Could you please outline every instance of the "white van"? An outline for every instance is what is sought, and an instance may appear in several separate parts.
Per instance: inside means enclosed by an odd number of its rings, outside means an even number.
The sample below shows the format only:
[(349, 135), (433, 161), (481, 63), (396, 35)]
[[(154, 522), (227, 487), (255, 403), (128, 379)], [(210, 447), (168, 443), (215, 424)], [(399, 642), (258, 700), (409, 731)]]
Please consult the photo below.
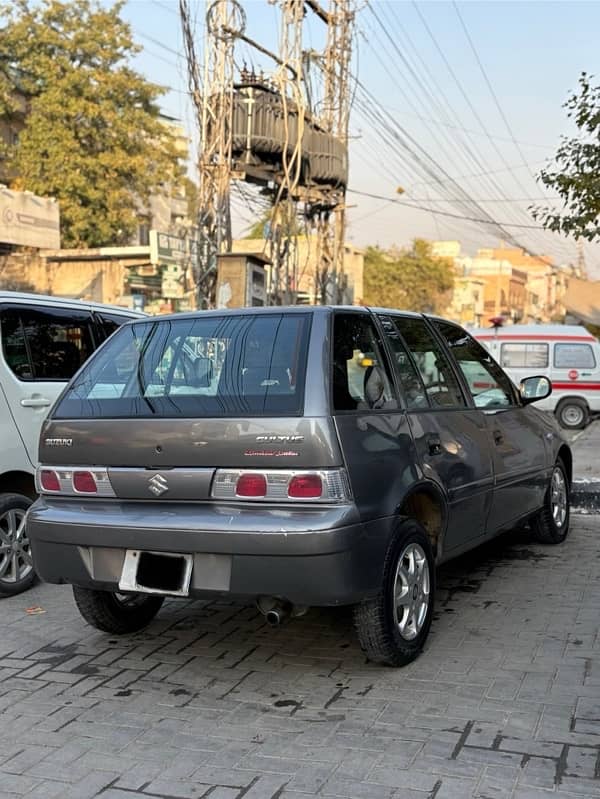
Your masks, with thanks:
[(496, 361), (502, 366), (517, 385), (525, 377), (539, 374), (546, 376), (552, 381), (553, 393), (546, 399), (539, 402), (537, 407), (555, 413), (562, 427), (570, 429), (584, 428), (592, 414), (600, 413), (600, 345), (597, 339), (581, 326), (553, 324), (540, 325), (513, 325), (496, 329), (488, 328), (469, 331), (490, 351)]
[(23, 522), (27, 509), (36, 495), (34, 482), (41, 426), (50, 408), (70, 378), (98, 346), (120, 325), (143, 314), (104, 305), (0, 290), (0, 595), (15, 594), (27, 588), (35, 578)]

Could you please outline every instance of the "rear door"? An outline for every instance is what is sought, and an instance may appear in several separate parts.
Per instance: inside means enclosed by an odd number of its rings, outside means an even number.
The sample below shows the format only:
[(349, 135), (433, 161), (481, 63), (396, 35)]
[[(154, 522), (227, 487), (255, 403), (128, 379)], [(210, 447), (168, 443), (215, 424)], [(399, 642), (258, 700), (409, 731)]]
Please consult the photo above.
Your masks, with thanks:
[(477, 412), (485, 418), (488, 430), (488, 439), (493, 455), (495, 484), (490, 522), (490, 529), (500, 529), (541, 506), (548, 479), (548, 444), (538, 417), (539, 411), (531, 406), (522, 406), (517, 391), (508, 377), (480, 344), (461, 328), (451, 323), (436, 320), (433, 324), (445, 341), (463, 374)]
[(362, 311), (339, 311), (333, 315), (333, 338), (331, 368), (332, 410), (356, 503), (365, 522), (378, 518), (394, 515), (399, 501), (417, 478), (416, 453), (405, 411), (401, 409), (381, 336), (373, 315)]
[(553, 348), (553, 352), (551, 378), (553, 386), (557, 393), (567, 396), (580, 396), (586, 400), (591, 410), (600, 411), (600, 363), (598, 359), (598, 345), (591, 337), (589, 341), (555, 341)]
[(443, 550), (449, 551), (465, 546), (484, 534), (492, 499), (493, 475), (489, 436), (485, 416), (469, 402), (442, 345), (424, 318), (387, 314), (380, 317), (393, 353), (396, 369), (408, 412), (408, 418), (424, 477), (437, 483), (448, 498), (450, 511)]
[[(187, 469), (207, 468), (256, 470), (324, 468), (342, 465), (332, 421), (324, 415), (322, 401), (318, 417), (314, 412), (313, 396), (324, 393), (323, 336), (311, 337), (312, 311), (230, 312), (148, 318), (118, 329), (88, 363), (60, 401), (44, 431), (40, 452), (42, 461), (49, 464), (94, 464), (129, 470), (118, 491), (119, 497), (157, 499), (148, 487), (154, 470), (168, 479), (172, 496), (193, 500), (205, 499), (210, 486), (207, 482), (197, 489), (186, 480)], [(66, 438), (72, 443), (67, 449), (46, 444), (47, 440)], [(325, 321), (325, 312), (320, 312), (320, 323)]]
[(36, 465), (39, 438), (42, 422), (67, 382), (94, 350), (91, 312), (84, 310), (25, 304), (20, 306), (6, 305), (0, 309), (0, 334), (1, 338), (0, 379), (11, 413), (32, 465)]

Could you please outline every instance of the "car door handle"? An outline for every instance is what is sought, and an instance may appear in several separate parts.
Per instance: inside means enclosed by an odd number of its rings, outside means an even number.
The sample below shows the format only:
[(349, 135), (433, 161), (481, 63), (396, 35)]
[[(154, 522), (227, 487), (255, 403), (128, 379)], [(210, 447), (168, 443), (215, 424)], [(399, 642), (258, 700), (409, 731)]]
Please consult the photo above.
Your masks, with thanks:
[(426, 437), (429, 455), (436, 455), (440, 454), (442, 450), (440, 437), (436, 434), (431, 434)]
[(23, 407), (39, 408), (46, 407), (50, 406), (51, 402), (48, 398), (43, 397), (39, 396), (40, 397), (33, 397), (22, 399), (20, 403)]
[(499, 430), (498, 429), (493, 431), (493, 435), (495, 444), (499, 445), (503, 443), (504, 439), (503, 433)]

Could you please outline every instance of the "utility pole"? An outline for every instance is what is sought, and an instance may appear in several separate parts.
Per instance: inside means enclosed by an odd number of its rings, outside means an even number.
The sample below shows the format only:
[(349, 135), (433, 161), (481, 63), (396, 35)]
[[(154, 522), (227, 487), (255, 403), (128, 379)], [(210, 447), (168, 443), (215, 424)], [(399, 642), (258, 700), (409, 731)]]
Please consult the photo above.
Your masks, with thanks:
[[(178, 0), (186, 50), (190, 91), (198, 113), (200, 137), (199, 174), (199, 229), (200, 251), (197, 283), (199, 307), (213, 307), (215, 300), (217, 254), (231, 250), (230, 188), (233, 180), (251, 183), (272, 200), (267, 247), (272, 265), (268, 304), (295, 303), (297, 290), (297, 226), (301, 213), (317, 227), (318, 259), (317, 295), (321, 301), (338, 302), (342, 286), (345, 224), (344, 206), (348, 172), (348, 135), (350, 67), (355, 0), (329, 0), (329, 10), (323, 9), (317, 0), (275, 0), (282, 14), (278, 53), (274, 53), (245, 34), (245, 14), (238, 0), (215, 0), (208, 6), (202, 77), (196, 56), (188, 0)], [(305, 71), (306, 58), (302, 48), (304, 17), (309, 8), (327, 25), (326, 50), (316, 59), (323, 76), (323, 91), (319, 107), (311, 106)], [(234, 46), (240, 40), (276, 64), (271, 78), (243, 68), (236, 83), (234, 72)]]
[[(350, 108), (350, 68), (352, 52), (352, 39), (355, 13), (351, 0), (330, 0), (327, 12), (315, 0), (307, 0), (307, 5), (327, 26), (327, 39), (323, 62), (324, 84), (323, 112), (319, 121), (338, 144), (341, 157), (345, 158), (344, 169), (348, 170), (348, 131)], [(344, 291), (344, 248), (346, 223), (345, 216), (345, 185), (330, 190), (320, 211), (317, 226), (319, 261), (317, 280), (321, 303), (341, 302)]]

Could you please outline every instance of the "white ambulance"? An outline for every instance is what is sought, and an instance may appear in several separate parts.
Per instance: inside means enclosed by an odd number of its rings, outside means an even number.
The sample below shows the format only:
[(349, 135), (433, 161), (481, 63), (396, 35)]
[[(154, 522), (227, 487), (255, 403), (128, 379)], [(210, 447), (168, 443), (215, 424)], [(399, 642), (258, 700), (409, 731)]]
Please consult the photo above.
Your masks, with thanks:
[(541, 409), (554, 412), (561, 426), (570, 429), (581, 429), (586, 425), (592, 415), (600, 412), (600, 345), (597, 339), (581, 326), (553, 324), (547, 325), (535, 324), (531, 325), (514, 325), (497, 328), (481, 328), (470, 331), (490, 352), (494, 358), (507, 372), (517, 385), (525, 377), (539, 374), (548, 377), (552, 381), (553, 390), (551, 395), (537, 404)]

